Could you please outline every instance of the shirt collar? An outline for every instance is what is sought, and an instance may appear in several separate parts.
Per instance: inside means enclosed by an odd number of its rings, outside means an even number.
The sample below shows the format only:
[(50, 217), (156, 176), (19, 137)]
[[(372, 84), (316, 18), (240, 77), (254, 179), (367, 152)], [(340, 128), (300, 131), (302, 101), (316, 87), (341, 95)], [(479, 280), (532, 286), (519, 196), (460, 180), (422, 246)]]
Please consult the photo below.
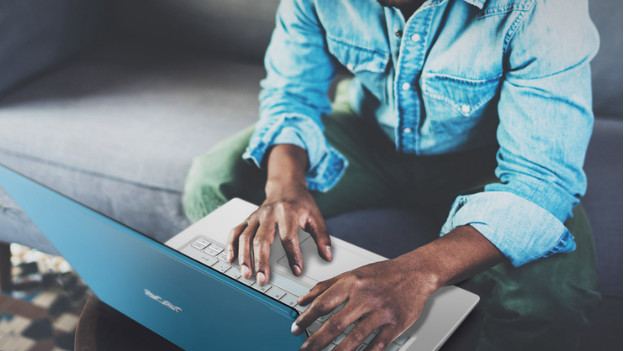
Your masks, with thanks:
[(463, 0), (467, 3), (475, 6), (481, 10), (483, 9), (484, 5), (487, 0)]

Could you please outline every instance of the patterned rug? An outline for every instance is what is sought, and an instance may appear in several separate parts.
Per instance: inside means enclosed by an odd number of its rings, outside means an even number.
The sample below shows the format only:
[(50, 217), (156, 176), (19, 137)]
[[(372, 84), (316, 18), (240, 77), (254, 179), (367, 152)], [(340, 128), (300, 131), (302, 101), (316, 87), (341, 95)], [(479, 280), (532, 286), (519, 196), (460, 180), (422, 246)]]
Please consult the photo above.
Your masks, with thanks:
[(12, 292), (0, 294), (0, 351), (60, 351), (73, 350), (75, 330), (82, 309), (86, 300), (91, 293), (87, 286), (61, 257), (48, 255), (16, 244), (11, 244), (12, 273), (14, 286)]

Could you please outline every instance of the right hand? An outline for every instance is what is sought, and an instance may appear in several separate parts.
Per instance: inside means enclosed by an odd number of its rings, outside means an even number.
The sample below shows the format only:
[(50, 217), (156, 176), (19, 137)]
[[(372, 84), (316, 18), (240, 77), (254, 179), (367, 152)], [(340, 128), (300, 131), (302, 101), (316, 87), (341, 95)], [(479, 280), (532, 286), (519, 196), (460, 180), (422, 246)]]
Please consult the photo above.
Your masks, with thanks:
[[(267, 198), (257, 210), (248, 217), (244, 222), (233, 228), (229, 235), (227, 247), (227, 258), (230, 263), (238, 256), (242, 276), (249, 279), (252, 275), (252, 267), (256, 274), (256, 279), (260, 285), (268, 284), (270, 277), (269, 261), (271, 245), (278, 233), (286, 254), (293, 274), (300, 275), (304, 270), (298, 235), (299, 227), (309, 232), (316, 243), (319, 255), (327, 261), (331, 261), (333, 257), (329, 235), (323, 218), (313, 197), (306, 186), (304, 169), (297, 172), (279, 171), (287, 170), (305, 157), (304, 166), (307, 162), (307, 155), (303, 149), (290, 145), (278, 145), (284, 148), (274, 148), (270, 155), (268, 163), (269, 173), (266, 189)], [(304, 167), (294, 167), (298, 170)], [(252, 251), (254, 260), (252, 266)]]

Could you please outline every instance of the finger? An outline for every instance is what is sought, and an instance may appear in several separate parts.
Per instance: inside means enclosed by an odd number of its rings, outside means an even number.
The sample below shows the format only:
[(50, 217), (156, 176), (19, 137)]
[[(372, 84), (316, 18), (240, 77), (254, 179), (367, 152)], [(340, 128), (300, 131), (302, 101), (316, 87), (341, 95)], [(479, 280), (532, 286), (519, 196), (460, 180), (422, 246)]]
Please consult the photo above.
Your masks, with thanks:
[(296, 222), (292, 216), (286, 213), (280, 213), (278, 216), (278, 226), (280, 239), (285, 250), (292, 272), (297, 276), (301, 275), (303, 268), (303, 261), (299, 243), (298, 232), (299, 228)]
[(266, 218), (260, 225), (253, 241), (254, 261), (255, 261), (256, 279), (260, 285), (264, 285), (269, 282), (270, 276), (269, 260), (270, 254), (270, 248), (275, 236), (275, 221)]
[[(347, 305), (328, 319), (319, 329), (310, 336), (302, 346), (302, 350), (319, 350), (326, 346), (344, 332), (346, 328), (357, 321), (363, 314), (365, 306), (353, 304), (347, 304)], [(357, 345), (354, 345), (353, 351)]]
[(299, 306), (305, 306), (312, 302), (312, 301), (330, 287), (337, 281), (340, 276), (335, 277), (328, 280), (317, 283), (309, 292), (299, 297), (298, 302)]
[(371, 336), (374, 331), (382, 325), (384, 324), (384, 320), (380, 318), (379, 314), (372, 314), (367, 316), (362, 320), (349, 332), (344, 340), (338, 345), (337, 350), (354, 350), (361, 345), (366, 341), (372, 341), (373, 338)]
[(347, 300), (349, 291), (344, 289), (337, 288), (336, 286), (332, 286), (315, 299), (305, 311), (299, 315), (293, 324), (293, 330), (299, 328), (301, 332), (310, 326), (310, 324), (320, 317), (334, 311), (337, 308)]
[(378, 333), (371, 341), (365, 351), (379, 351), (386, 350), (390, 343), (395, 339), (398, 334), (394, 327), (390, 326), (391, 325), (387, 325), (382, 327)]
[(250, 278), (252, 273), (251, 269), (252, 265), (251, 254), (251, 243), (252, 239), (255, 235), (258, 227), (258, 221), (254, 221), (249, 223), (240, 235), (239, 237), (238, 250), (238, 257), (241, 273), (244, 278)]
[(333, 255), (330, 238), (327, 229), (326, 224), (320, 213), (317, 212), (309, 216), (306, 226), (306, 230), (309, 232), (316, 243), (319, 255), (327, 261), (333, 261)]
[(238, 239), (240, 235), (247, 226), (247, 222), (243, 222), (232, 229), (229, 234), (227, 244), (227, 258), (228, 262), (232, 263), (237, 255), (238, 245)]

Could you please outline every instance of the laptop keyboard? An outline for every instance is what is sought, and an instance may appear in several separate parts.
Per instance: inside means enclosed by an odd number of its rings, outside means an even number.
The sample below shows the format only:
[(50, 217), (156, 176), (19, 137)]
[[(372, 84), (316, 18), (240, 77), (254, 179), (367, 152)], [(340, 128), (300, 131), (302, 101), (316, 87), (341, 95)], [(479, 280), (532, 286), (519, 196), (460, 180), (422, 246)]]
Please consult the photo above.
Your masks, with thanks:
[[(261, 287), (253, 278), (249, 279), (243, 278), (237, 265), (228, 263), (224, 249), (220, 244), (215, 243), (204, 237), (198, 237), (181, 250), (182, 253), (228, 276), (245, 284), (258, 291), (295, 309), (301, 313), (307, 308), (297, 304), (298, 297), (308, 292), (308, 288), (296, 282), (276, 274), (272, 275), (271, 282)], [(342, 305), (330, 314), (321, 317), (311, 324), (307, 329), (308, 335), (310, 335), (318, 330), (326, 320), (341, 309)], [(340, 343), (355, 326), (358, 322), (351, 325), (328, 346), (322, 351), (330, 351)], [(392, 351), (399, 350), (401, 346), (405, 344), (410, 337), (404, 333), (388, 346), (387, 350)], [(356, 349), (358, 351), (364, 350), (367, 345), (377, 334), (377, 330), (367, 337), (361, 346)]]

